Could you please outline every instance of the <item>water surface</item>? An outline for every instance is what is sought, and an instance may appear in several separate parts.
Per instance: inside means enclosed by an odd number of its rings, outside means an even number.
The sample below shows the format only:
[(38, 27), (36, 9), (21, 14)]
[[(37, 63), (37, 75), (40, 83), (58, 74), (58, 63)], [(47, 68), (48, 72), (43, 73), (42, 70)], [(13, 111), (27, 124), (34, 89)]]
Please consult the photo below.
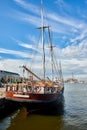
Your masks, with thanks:
[(0, 120), (0, 130), (35, 130), (70, 130), (87, 130), (87, 84), (65, 84), (64, 97), (64, 101), (62, 105), (61, 106), (57, 106), (59, 107), (57, 113), (51, 113), (47, 112), (47, 113), (32, 112), (27, 112), (26, 108), (24, 108), (24, 107), (18, 110), (4, 118)]

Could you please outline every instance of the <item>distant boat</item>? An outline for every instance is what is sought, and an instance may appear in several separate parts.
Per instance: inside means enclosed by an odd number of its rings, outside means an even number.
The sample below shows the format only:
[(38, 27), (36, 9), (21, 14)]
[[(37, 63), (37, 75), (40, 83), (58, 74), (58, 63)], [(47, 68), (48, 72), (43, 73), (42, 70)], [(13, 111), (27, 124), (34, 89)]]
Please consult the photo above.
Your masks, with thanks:
[[(38, 28), (41, 30), (42, 34), (42, 48), (43, 52), (42, 53), (43, 73), (43, 78), (41, 78), (36, 74), (29, 69), (28, 67), (24, 66), (22, 66), (23, 68), (24, 69), (31, 74), (31, 80), (28, 81), (23, 83), (15, 84), (8, 84), (6, 87), (6, 98), (7, 100), (11, 100), (13, 101), (25, 103), (26, 105), (30, 107), (33, 106), (44, 107), (46, 104), (46, 106), (52, 104), (52, 105), (56, 103), (61, 102), (61, 96), (63, 96), (64, 87), (63, 76), (62, 77), (61, 61), (59, 64), (59, 68), (58, 66), (56, 67), (54, 57), (53, 46), (52, 44), (51, 31), (49, 26), (45, 26), (43, 23), (43, 14), (42, 17), (42, 26)], [(51, 71), (50, 69), (52, 79), (46, 76), (46, 62), (45, 64), (46, 58), (45, 49), (44, 45), (45, 45), (44, 41), (44, 37), (45, 29), (49, 32), (48, 33), (50, 44), (49, 48), (51, 56)], [(57, 69), (59, 73), (58, 78), (54, 80), (54, 68), (57, 68)], [(33, 77), (37, 78), (37, 80), (34, 80)], [(43, 8), (42, 10), (42, 15), (43, 13)]]

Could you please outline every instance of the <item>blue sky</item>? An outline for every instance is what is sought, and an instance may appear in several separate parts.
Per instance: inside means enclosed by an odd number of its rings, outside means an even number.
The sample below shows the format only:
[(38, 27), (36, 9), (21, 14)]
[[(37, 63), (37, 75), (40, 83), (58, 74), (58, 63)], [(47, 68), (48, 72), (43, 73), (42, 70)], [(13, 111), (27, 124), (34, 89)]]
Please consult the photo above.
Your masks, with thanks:
[[(36, 49), (38, 40), (40, 33), (40, 31), (36, 28), (40, 26), (41, 26), (41, 15), (40, 11), (41, 9), (40, 0), (0, 0), (0, 69), (2, 69), (15, 72), (22, 74), (21, 69), (20, 71), (19, 66), (24, 65), (26, 65), (30, 67), (33, 66), (34, 70), (35, 68), (38, 74), (40, 69), (41, 71), (41, 64), (39, 61), (41, 57), (41, 50)], [(71, 77), (72, 73), (72, 71), (76, 78), (86, 79), (87, 77), (87, 0), (43, 0), (44, 16), (44, 24), (47, 25), (51, 26), (52, 32), (53, 43), (56, 47), (54, 49), (57, 60), (61, 60), (64, 78)], [(31, 61), (33, 64), (33, 53), (35, 56), (37, 51), (38, 53), (38, 62), (35, 64), (31, 65)]]

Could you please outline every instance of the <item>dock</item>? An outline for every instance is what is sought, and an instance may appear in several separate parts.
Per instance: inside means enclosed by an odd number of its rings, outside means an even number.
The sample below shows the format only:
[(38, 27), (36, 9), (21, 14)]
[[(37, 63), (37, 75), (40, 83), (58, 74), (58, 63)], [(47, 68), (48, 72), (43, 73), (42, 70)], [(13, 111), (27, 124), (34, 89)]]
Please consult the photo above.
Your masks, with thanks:
[(4, 87), (0, 87), (0, 110), (4, 108), (5, 102), (5, 94), (6, 88)]
[(6, 88), (5, 87), (1, 87), (0, 90), (0, 99), (5, 98), (5, 94)]

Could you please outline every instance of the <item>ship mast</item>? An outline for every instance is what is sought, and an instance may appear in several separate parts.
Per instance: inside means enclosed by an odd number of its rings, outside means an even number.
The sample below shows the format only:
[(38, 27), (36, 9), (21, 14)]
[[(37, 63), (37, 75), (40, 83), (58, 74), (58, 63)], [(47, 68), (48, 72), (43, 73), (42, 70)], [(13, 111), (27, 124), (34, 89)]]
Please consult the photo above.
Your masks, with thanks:
[(50, 26), (45, 26), (44, 23), (43, 10), (43, 4), (42, 0), (41, 1), (41, 18), (42, 26), (37, 29), (41, 29), (42, 33), (42, 59), (43, 73), (43, 79), (45, 79), (45, 71), (46, 73), (45, 66), (45, 51), (44, 38), (44, 30)]
[(51, 34), (49, 26), (44, 26), (44, 22), (43, 13), (43, 5), (42, 0), (41, 1), (41, 17), (42, 23), (42, 27), (40, 27), (40, 28), (42, 32), (42, 49), (43, 49), (42, 53), (42, 57), (43, 71), (43, 79), (45, 79), (45, 53), (44, 40), (44, 31), (47, 27), (48, 30), (50, 42), (51, 58), (51, 62), (52, 70), (52, 82), (53, 80), (53, 76), (54, 72), (53, 67), (53, 48), (54, 46), (52, 44)]
[(60, 79), (63, 83), (63, 78), (61, 66), (61, 60), (59, 63), (59, 73)]
[(44, 25), (43, 14), (43, 5), (42, 0), (41, 1), (41, 15), (42, 25), (41, 29), (42, 33), (42, 50), (43, 48), (42, 54), (42, 58), (43, 70), (43, 79), (45, 79), (45, 55), (44, 42), (44, 27), (45, 29)]
[(52, 40), (50, 28), (48, 27), (49, 38), (50, 42), (50, 48), (51, 56), (51, 60), (52, 72), (52, 82), (53, 80), (54, 75), (53, 62), (53, 48), (54, 46), (52, 44)]

